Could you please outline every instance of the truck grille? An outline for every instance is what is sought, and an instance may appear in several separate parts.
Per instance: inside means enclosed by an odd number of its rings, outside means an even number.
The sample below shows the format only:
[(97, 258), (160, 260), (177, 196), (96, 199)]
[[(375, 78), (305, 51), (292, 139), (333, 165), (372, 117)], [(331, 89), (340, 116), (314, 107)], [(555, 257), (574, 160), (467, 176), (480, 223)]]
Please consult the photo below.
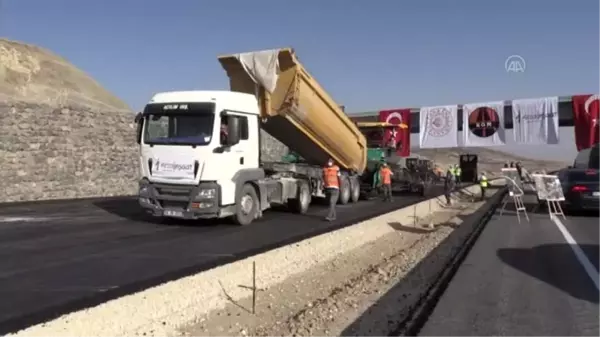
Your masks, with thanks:
[(164, 208), (172, 208), (185, 210), (186, 208), (187, 210), (188, 202), (176, 201), (172, 201), (165, 200), (161, 201), (161, 206)]

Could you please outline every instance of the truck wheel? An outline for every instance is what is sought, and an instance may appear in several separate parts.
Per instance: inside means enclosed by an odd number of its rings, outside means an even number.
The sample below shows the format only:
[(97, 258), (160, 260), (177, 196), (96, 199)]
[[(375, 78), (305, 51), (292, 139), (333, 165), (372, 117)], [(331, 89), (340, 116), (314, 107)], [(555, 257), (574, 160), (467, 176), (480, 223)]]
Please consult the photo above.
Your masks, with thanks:
[(288, 199), (288, 207), (294, 211), (295, 213), (304, 214), (308, 211), (312, 198), (308, 183), (305, 181), (299, 182), (296, 199)]
[(259, 201), (256, 192), (255, 188), (249, 184), (245, 184), (243, 187), (241, 192), (236, 201), (236, 213), (234, 216), (234, 222), (239, 225), (245, 226), (250, 224), (254, 219), (257, 213), (259, 205)]
[(355, 177), (351, 179), (351, 192), (350, 199), (351, 197), (351, 202), (355, 203), (359, 201), (361, 194), (360, 188), (360, 184), (359, 180)]
[(338, 203), (344, 205), (348, 203), (350, 199), (351, 191), (351, 187), (350, 182), (347, 176), (343, 175), (340, 180), (341, 180)]

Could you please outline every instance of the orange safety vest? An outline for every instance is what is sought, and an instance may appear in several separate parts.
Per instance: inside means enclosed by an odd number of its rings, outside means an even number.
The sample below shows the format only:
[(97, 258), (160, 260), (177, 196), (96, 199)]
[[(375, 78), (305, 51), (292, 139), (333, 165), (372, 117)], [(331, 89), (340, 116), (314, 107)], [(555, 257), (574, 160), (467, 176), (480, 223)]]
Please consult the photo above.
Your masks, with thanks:
[(334, 165), (330, 167), (325, 167), (323, 170), (324, 184), (325, 188), (338, 188), (339, 190), (339, 178), (338, 180), (339, 168), (335, 165)]
[(386, 167), (385, 167), (380, 170), (380, 174), (382, 182), (382, 184), (386, 185), (390, 185), (391, 183), (391, 178), (392, 172), (390, 168)]

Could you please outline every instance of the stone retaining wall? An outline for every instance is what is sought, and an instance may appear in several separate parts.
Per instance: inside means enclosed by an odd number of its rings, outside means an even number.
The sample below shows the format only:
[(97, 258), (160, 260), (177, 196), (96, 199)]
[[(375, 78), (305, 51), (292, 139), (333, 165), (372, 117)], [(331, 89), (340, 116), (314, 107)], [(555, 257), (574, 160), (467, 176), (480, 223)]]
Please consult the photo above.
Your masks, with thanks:
[[(75, 106), (59, 108), (41, 104), (16, 103), (14, 104), (0, 104), (0, 202), (21, 201), (131, 195), (137, 193), (138, 170), (138, 146), (135, 141), (135, 127), (132, 113), (99, 111)], [(262, 160), (277, 160), (287, 152), (287, 148), (269, 135), (262, 131)]]
[(112, 112), (98, 111), (73, 106), (58, 108), (47, 105), (35, 105), (27, 103), (0, 104), (0, 192), (0, 202), (109, 196), (134, 194), (137, 190), (138, 170), (137, 147), (135, 141), (135, 127), (132, 114), (127, 112)]

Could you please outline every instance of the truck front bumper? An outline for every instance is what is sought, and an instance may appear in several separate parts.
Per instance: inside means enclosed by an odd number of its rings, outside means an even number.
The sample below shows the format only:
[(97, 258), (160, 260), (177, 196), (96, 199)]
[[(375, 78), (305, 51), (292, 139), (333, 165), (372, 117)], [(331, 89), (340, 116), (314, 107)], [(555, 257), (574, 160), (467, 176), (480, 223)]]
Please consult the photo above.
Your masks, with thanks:
[(218, 217), (220, 209), (219, 203), (220, 197), (220, 186), (214, 182), (201, 182), (198, 186), (154, 183), (144, 179), (140, 181), (138, 198), (140, 206), (145, 209), (152, 215), (186, 219), (197, 219)]

